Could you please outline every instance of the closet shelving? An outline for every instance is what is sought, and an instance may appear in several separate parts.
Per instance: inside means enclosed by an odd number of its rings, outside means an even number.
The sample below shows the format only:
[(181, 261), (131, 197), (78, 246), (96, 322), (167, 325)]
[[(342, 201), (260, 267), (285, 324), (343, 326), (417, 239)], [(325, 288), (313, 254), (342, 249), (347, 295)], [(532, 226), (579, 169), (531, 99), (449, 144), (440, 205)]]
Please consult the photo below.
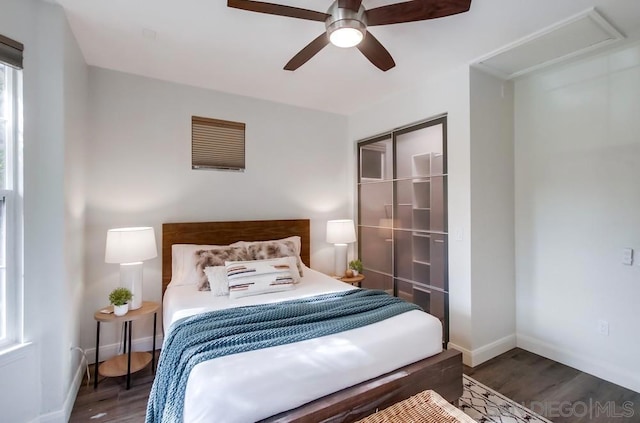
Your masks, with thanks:
[[(446, 119), (442, 118), (408, 128), (359, 143), (359, 151), (372, 148), (378, 149), (384, 162), (383, 180), (362, 180), (364, 173), (361, 162), (358, 196), (359, 231), (358, 253), (363, 262), (367, 277), (363, 284), (365, 288), (383, 289), (418, 305), (442, 321), (444, 333), (443, 341), (448, 343), (447, 222)], [(372, 167), (378, 168), (382, 164), (374, 163)]]

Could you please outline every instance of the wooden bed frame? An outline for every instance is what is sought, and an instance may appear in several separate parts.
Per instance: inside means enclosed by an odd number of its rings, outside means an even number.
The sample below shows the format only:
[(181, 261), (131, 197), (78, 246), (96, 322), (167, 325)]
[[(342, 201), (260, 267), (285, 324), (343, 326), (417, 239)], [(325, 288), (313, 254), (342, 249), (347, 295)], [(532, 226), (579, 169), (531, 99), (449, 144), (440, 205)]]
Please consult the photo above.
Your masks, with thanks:
[[(462, 395), (462, 354), (455, 350), (446, 350), (441, 353), (401, 368), (381, 376), (326, 396), (297, 408), (266, 419), (261, 422), (277, 422), (353, 422), (386, 407), (427, 389), (433, 389), (450, 402), (456, 401)], [(296, 235), (301, 237), (301, 258), (306, 265), (310, 267), (310, 223), (308, 219), (289, 220), (236, 221), (222, 222), (172, 223), (163, 224), (162, 247), (162, 288), (163, 296), (171, 277), (171, 245), (178, 244), (227, 245), (237, 241), (260, 241), (278, 239)]]

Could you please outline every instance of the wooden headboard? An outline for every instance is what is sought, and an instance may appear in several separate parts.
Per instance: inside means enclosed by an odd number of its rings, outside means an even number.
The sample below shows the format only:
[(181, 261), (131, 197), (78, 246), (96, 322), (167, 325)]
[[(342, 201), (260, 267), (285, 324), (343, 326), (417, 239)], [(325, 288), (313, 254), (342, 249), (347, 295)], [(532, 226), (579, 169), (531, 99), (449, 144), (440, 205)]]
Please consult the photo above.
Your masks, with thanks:
[(162, 232), (162, 291), (163, 295), (171, 279), (172, 273), (172, 244), (227, 245), (239, 241), (258, 241), (273, 240), (297, 235), (301, 237), (301, 260), (310, 267), (310, 219), (298, 219), (295, 220), (230, 221), (216, 222), (163, 223)]

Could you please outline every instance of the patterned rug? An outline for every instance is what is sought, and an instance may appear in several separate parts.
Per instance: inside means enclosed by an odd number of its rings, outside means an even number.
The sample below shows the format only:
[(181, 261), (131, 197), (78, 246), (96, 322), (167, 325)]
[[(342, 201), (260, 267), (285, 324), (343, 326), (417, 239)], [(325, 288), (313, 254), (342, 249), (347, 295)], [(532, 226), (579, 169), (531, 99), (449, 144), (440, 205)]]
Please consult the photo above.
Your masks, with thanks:
[(551, 423), (550, 421), (513, 401), (508, 398), (463, 374), (463, 380), (464, 388), (462, 396), (459, 401), (459, 408), (479, 423), (491, 422), (506, 423)]

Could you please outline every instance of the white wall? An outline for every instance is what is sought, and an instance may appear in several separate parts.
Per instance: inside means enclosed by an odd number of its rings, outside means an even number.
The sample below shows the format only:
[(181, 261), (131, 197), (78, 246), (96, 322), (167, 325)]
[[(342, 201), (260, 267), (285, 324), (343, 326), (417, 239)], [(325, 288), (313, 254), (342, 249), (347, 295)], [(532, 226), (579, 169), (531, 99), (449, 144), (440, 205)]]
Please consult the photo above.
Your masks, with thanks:
[(29, 0), (3, 0), (0, 27), (3, 34), (25, 44), (24, 83), (24, 322), (25, 341), (32, 343), (16, 353), (3, 355), (0, 361), (0, 380), (11, 382), (0, 387), (0, 408), (8, 421), (66, 421), (74, 396), (79, 357), (71, 357), (70, 347), (77, 344), (78, 333), (73, 324), (78, 318), (79, 295), (73, 293), (80, 289), (82, 269), (78, 259), (81, 249), (82, 230), (81, 213), (70, 219), (67, 204), (71, 198), (82, 200), (82, 188), (73, 187), (65, 188), (65, 181), (82, 177), (75, 171), (79, 165), (66, 166), (65, 160), (74, 160), (65, 151), (75, 149), (83, 143), (81, 116), (77, 120), (69, 115), (85, 108), (83, 77), (86, 68), (61, 8), (53, 4)]
[(67, 419), (75, 401), (78, 385), (84, 376), (82, 365), (83, 355), (77, 350), (70, 352), (68, 348), (80, 346), (80, 318), (84, 301), (84, 268), (85, 196), (85, 145), (87, 140), (88, 96), (88, 85), (89, 69), (71, 31), (65, 19), (62, 26), (64, 41), (64, 131), (65, 135), (64, 158), (64, 260), (65, 273), (62, 303), (64, 311), (58, 311), (62, 319), (61, 329), (63, 336), (62, 350), (63, 358), (61, 363), (64, 400), (64, 409)]
[[(515, 177), (517, 308), (518, 345), (532, 351), (640, 392), (640, 339), (638, 335), (638, 300), (640, 296), (640, 259), (633, 267), (621, 265), (623, 247), (640, 248), (640, 45), (636, 44), (628, 48), (558, 67), (538, 75), (518, 81), (515, 88)], [(610, 333), (607, 337), (596, 332), (599, 319), (608, 321)]]
[[(108, 303), (107, 295), (119, 282), (118, 265), (104, 264), (105, 233), (112, 227), (146, 225), (155, 227), (159, 249), (161, 240), (161, 224), (167, 222), (302, 218), (311, 218), (311, 266), (329, 274), (333, 267), (333, 247), (325, 242), (325, 224), (328, 219), (351, 217), (350, 197), (351, 183), (347, 170), (350, 147), (347, 141), (347, 118), (342, 116), (181, 85), (95, 68), (90, 68), (90, 141), (87, 146), (86, 289), (85, 304), (81, 321), (83, 347), (93, 349), (95, 342), (94, 311)], [(246, 171), (242, 173), (191, 169), (191, 115), (210, 117), (246, 123)], [(161, 301), (161, 258), (144, 262), (144, 300)], [(152, 318), (134, 326), (134, 348), (150, 348)], [(119, 329), (114, 325), (104, 325), (101, 337), (105, 357), (115, 352), (107, 346), (116, 342)]]
[(476, 69), (470, 68), (470, 111), (471, 133), (470, 152), (471, 226), (471, 252), (472, 332), (471, 365), (475, 366), (516, 346), (515, 299), (514, 178), (513, 131), (513, 83), (496, 78)]
[[(448, 188), (449, 238), (449, 261), (450, 313), (451, 344), (460, 348), (463, 352), (471, 349), (472, 340), (471, 327), (471, 278), (470, 231), (471, 218), (470, 191), (470, 165), (469, 76), (468, 67), (464, 67), (441, 77), (425, 82), (423, 86), (417, 87), (412, 91), (397, 95), (381, 103), (372, 105), (363, 111), (349, 117), (349, 136), (354, 144), (360, 139), (364, 138), (421, 120), (447, 113), (448, 135), (447, 133), (449, 184)], [(355, 185), (355, 147), (351, 146), (351, 183)], [(465, 362), (470, 363), (470, 357), (465, 353)]]

